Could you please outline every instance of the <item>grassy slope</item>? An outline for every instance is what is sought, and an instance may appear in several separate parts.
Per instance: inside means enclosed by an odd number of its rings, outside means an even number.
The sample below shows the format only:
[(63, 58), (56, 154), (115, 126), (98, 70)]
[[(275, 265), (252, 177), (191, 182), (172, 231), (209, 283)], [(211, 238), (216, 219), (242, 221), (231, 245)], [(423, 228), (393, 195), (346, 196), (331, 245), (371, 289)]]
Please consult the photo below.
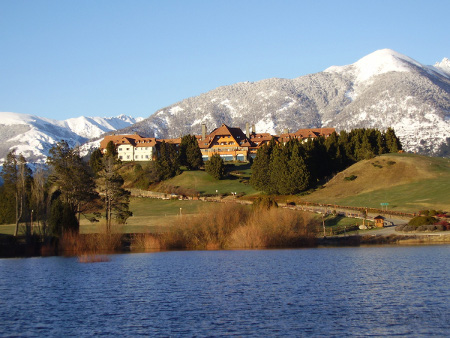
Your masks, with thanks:
[(249, 179), (250, 174), (250, 170), (247, 165), (227, 165), (227, 171), (234, 173), (239, 170), (239, 175), (231, 174), (227, 179), (221, 180), (217, 180), (205, 172), (203, 171), (185, 171), (180, 175), (166, 181), (165, 184), (174, 186), (178, 186), (196, 190), (203, 194), (216, 194), (216, 189), (219, 194), (235, 192), (240, 193), (244, 193), (247, 195), (258, 193), (250, 185), (240, 182), (240, 179)]
[[(130, 209), (134, 215), (128, 219), (126, 225), (114, 225), (115, 229), (121, 232), (128, 233), (158, 232), (162, 231), (180, 217), (180, 207), (182, 215), (201, 213), (205, 210), (212, 207), (213, 203), (207, 203), (200, 201), (191, 201), (165, 200), (145, 198), (132, 198), (130, 202)], [(86, 220), (82, 220), (80, 226), (81, 233), (89, 233), (102, 231), (104, 226), (101, 222), (92, 224)]]
[[(300, 199), (306, 201), (355, 206), (363, 206), (380, 208), (380, 203), (389, 202), (389, 209), (414, 212), (423, 209), (439, 209), (450, 210), (450, 160), (443, 158), (432, 158), (423, 156), (407, 154), (389, 154), (365, 161), (360, 162), (340, 173), (327, 183), (324, 188)], [(352, 175), (358, 176), (355, 180), (349, 182), (343, 179)], [(395, 162), (389, 165), (388, 161)]]

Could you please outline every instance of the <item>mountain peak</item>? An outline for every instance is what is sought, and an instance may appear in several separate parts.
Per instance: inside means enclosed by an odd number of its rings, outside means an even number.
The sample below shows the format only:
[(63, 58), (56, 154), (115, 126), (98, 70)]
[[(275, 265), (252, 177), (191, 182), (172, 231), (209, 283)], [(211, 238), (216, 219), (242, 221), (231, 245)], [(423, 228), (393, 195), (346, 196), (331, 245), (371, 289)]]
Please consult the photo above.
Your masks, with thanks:
[(353, 64), (346, 66), (332, 66), (325, 70), (325, 72), (331, 72), (340, 73), (349, 72), (354, 75), (355, 79), (354, 78), (355, 83), (361, 83), (366, 81), (375, 76), (390, 72), (408, 72), (412, 70), (411, 65), (419, 67), (424, 67), (420, 63), (409, 57), (390, 49), (382, 49), (365, 56)]
[(450, 75), (450, 60), (447, 58), (442, 58), (444, 59), (440, 62), (435, 63), (434, 68), (436, 68), (442, 71), (443, 71), (449, 75)]

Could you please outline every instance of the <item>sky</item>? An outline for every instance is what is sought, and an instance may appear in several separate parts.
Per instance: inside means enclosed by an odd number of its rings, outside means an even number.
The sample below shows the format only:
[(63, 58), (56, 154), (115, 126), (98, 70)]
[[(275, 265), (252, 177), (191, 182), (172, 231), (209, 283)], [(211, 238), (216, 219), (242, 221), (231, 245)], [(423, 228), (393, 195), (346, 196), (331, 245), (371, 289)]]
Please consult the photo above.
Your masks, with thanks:
[(315, 0), (311, 1), (267, 0), (81, 0), (73, 1), (51, 0), (0, 0), (0, 112), (14, 112), (61, 120), (81, 116), (115, 116), (122, 114), (145, 118), (160, 109), (189, 97), (195, 96), (219, 87), (245, 81), (257, 81), (269, 78), (293, 78), (322, 71), (333, 65), (348, 65), (379, 49), (389, 48), (406, 55), (423, 64), (430, 65), (450, 56), (450, 0), (376, 0)]

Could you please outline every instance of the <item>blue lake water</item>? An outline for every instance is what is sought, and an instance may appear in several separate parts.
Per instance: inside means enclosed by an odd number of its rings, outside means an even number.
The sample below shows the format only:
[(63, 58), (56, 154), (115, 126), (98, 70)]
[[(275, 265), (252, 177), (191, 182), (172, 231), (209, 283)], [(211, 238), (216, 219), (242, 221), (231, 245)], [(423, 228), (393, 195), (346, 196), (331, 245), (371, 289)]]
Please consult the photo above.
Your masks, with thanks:
[(22, 259), (0, 259), (0, 336), (86, 336), (97, 335), (120, 336), (219, 336), (226, 335), (249, 336), (406, 336), (450, 336), (450, 275), (449, 268), (450, 246), (415, 246), (411, 247), (377, 247), (241, 251), (194, 251), (112, 255), (110, 262), (82, 264), (75, 258), (58, 257)]

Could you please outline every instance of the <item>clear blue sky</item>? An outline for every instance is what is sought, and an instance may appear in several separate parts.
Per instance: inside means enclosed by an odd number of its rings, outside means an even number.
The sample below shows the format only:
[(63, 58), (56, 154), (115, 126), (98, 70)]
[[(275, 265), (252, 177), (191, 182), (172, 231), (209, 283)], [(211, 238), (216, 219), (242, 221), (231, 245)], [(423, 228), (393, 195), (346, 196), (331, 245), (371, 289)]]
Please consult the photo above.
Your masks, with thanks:
[(218, 87), (244, 81), (256, 81), (271, 77), (292, 78), (321, 71), (330, 66), (349, 64), (378, 49), (391, 48), (424, 64), (432, 64), (450, 56), (450, 1), (359, 0), (355, 1), (337, 0), (292, 1), (238, 0), (206, 1), (182, 0), (178, 1), (162, 0), (80, 0), (72, 1), (60, 0), (48, 1), (0, 0), (0, 111), (23, 113), (58, 119), (82, 116), (114, 116), (120, 114), (147, 117), (159, 109), (186, 98), (198, 95)]

